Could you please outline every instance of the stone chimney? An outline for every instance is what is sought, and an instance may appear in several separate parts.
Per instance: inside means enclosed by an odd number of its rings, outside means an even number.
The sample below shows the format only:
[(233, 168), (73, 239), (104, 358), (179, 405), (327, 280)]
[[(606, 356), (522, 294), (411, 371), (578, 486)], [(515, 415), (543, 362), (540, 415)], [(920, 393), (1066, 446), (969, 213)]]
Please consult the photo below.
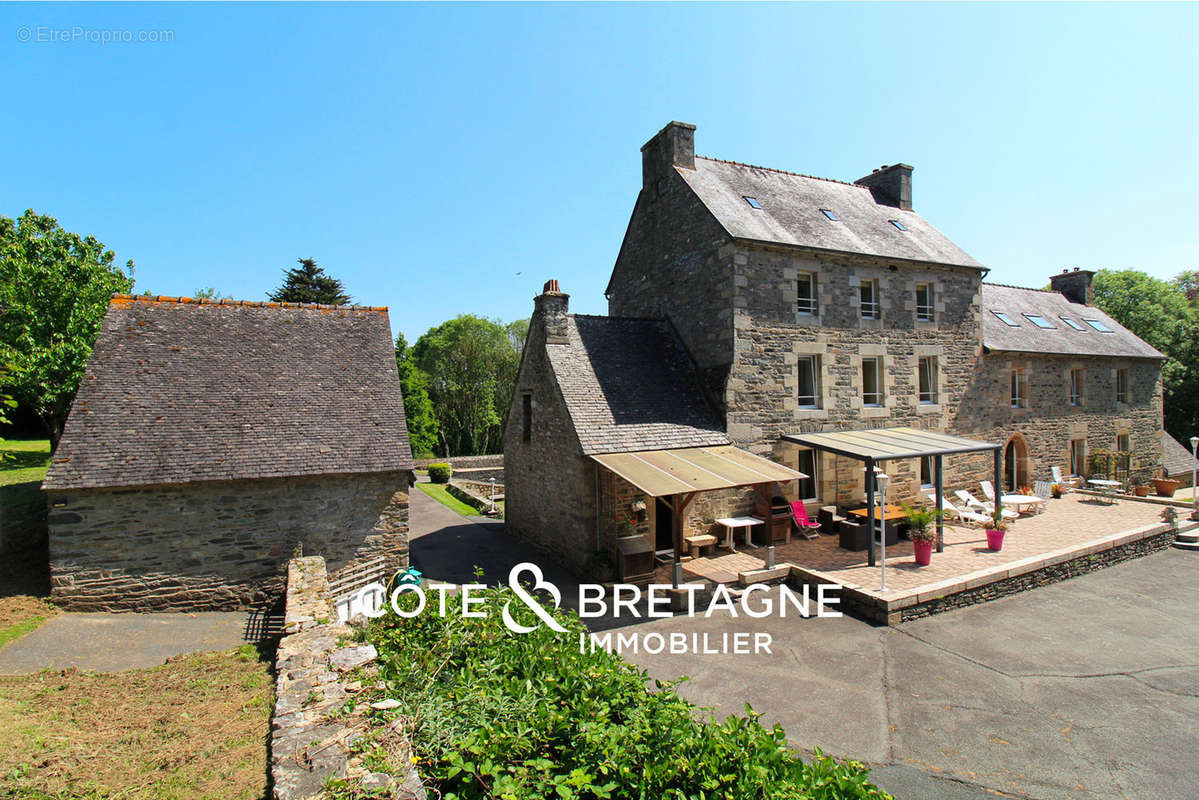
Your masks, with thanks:
[(641, 148), (643, 165), (643, 189), (657, 191), (659, 179), (665, 177), (674, 166), (695, 170), (694, 153), (694, 136), (696, 125), (672, 121), (659, 132)]
[(1088, 305), (1094, 305), (1093, 271), (1080, 269), (1076, 267), (1071, 270), (1064, 269), (1061, 273), (1051, 276), (1050, 280), (1052, 290), (1060, 293), (1073, 303)]
[(885, 165), (868, 175), (857, 180), (855, 184), (869, 188), (876, 202), (904, 210), (912, 210), (912, 166), (902, 163), (889, 166)]
[(567, 319), (569, 304), (569, 295), (560, 291), (559, 283), (555, 278), (546, 282), (543, 288), (543, 293), (534, 299), (535, 305), (530, 327), (543, 326), (546, 344), (568, 344)]

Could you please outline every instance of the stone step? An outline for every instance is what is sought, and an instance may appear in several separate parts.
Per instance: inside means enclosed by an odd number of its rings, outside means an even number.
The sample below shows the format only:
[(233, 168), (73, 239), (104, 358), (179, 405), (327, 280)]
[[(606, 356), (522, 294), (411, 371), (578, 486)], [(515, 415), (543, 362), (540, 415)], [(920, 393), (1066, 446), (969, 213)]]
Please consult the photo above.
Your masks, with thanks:
[(1174, 548), (1195, 551), (1199, 551), (1199, 541), (1191, 542), (1179, 540), (1176, 540), (1173, 545)]

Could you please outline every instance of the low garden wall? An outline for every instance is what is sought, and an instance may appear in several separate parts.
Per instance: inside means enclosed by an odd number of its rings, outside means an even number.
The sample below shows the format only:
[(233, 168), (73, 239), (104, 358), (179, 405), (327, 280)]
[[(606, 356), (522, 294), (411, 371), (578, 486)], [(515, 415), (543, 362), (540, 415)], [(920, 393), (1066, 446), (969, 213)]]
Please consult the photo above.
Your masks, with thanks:
[[(276, 654), (276, 700), (271, 723), (271, 770), (274, 800), (303, 800), (321, 795), (330, 781), (341, 782), (357, 791), (353, 796), (376, 796), (407, 800), (426, 800), (426, 794), (409, 758), (401, 775), (372, 771), (354, 754), (354, 745), (370, 726), (364, 715), (374, 706), (368, 703), (354, 703), (355, 696), (378, 690), (375, 662), (378, 655), (373, 645), (348, 642), (354, 631), (350, 625), (335, 622), (324, 558), (307, 557), (290, 560), (288, 567), (284, 632)], [(399, 729), (388, 729), (406, 751), (408, 742)]]

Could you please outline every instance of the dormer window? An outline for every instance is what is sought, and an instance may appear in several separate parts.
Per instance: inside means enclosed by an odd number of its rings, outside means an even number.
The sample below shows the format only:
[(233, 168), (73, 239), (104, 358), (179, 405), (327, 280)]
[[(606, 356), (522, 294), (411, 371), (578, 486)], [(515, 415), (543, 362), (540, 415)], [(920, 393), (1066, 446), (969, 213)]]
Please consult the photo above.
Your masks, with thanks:
[(762, 208), (759, 202), (756, 197), (750, 196), (743, 196), (744, 200), (754, 209), (760, 209)]
[(836, 213), (831, 210), (827, 209), (820, 209), (821, 213), (828, 219), (832, 221), (839, 221), (839, 218)]

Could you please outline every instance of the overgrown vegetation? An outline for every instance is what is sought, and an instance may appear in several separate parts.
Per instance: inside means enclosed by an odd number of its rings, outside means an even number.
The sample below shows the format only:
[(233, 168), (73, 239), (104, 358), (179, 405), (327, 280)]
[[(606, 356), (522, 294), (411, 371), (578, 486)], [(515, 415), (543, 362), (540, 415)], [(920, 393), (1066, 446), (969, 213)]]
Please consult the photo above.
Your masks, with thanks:
[(117, 798), (139, 800), (210, 798), (214, 800), (257, 800), (265, 795), (271, 688), (270, 672), (255, 648), (248, 646), (235, 651), (187, 655), (155, 668), (108, 674), (48, 670), (32, 676), (0, 677), (0, 798)]
[[(458, 597), (448, 598), (446, 616), (427, 611), (408, 621), (388, 613), (363, 633), (380, 649), (381, 677), (402, 708), (385, 713), (407, 727), (422, 777), (446, 800), (490, 798), (513, 800), (568, 800), (600, 798), (611, 800), (781, 800), (888, 797), (869, 783), (867, 770), (853, 762), (841, 764), (819, 754), (809, 763), (788, 747), (781, 727), (765, 728), (754, 711), (719, 722), (678, 696), (673, 683), (649, 685), (646, 672), (605, 651), (579, 653), (578, 640), (584, 628), (572, 614), (555, 614), (569, 632), (558, 634), (544, 626), (530, 634), (516, 635), (502, 625), (499, 612), (513, 593), (502, 587), (486, 591), (488, 618), (462, 618)], [(519, 601), (512, 602), (515, 615), (524, 625), (538, 622)], [(367, 760), (386, 757), (370, 751), (370, 737), (364, 738)]]
[(450, 494), (444, 484), (417, 483), (417, 488), (430, 497), (458, 513), (465, 516), (480, 516), (479, 511), (473, 507)]

